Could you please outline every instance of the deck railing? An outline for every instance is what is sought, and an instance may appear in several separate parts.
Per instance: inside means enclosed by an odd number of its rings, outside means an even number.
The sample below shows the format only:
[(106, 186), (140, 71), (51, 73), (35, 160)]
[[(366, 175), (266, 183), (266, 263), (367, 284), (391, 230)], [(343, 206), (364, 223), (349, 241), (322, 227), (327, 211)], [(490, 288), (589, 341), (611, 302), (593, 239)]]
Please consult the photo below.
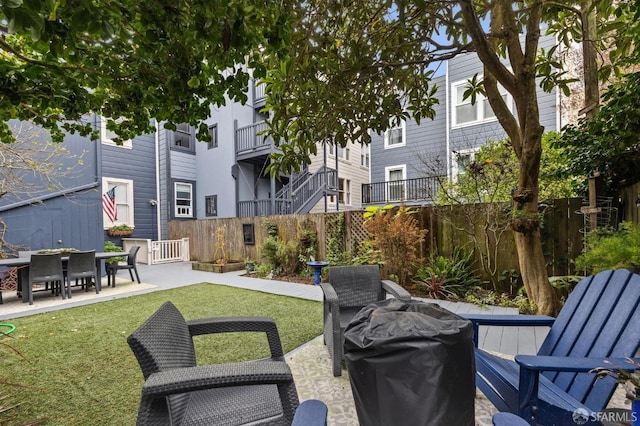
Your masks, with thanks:
[(259, 147), (268, 146), (273, 144), (273, 139), (269, 136), (260, 133), (268, 128), (265, 121), (261, 121), (256, 123), (243, 127), (237, 129), (236, 132), (235, 147), (237, 153), (252, 150)]
[(238, 217), (247, 217), (260, 216), (277, 215), (290, 214), (292, 213), (290, 200), (285, 200), (279, 199), (275, 200), (275, 206), (272, 207), (272, 199), (257, 199), (259, 200), (240, 201), (237, 203), (238, 209)]
[(440, 180), (445, 177), (433, 176), (429, 177), (372, 183), (366, 184), (362, 184), (362, 204), (377, 204), (388, 203), (411, 202), (425, 202), (432, 203), (440, 187)]

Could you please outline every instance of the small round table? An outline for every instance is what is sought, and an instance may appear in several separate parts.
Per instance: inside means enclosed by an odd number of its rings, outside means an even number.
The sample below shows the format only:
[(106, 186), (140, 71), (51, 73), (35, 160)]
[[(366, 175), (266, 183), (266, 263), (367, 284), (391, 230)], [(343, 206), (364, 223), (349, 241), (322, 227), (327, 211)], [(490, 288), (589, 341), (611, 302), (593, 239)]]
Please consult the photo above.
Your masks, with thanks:
[(310, 261), (306, 264), (314, 268), (314, 283), (315, 285), (319, 285), (321, 281), (321, 274), (322, 268), (326, 267), (329, 263), (325, 261)]

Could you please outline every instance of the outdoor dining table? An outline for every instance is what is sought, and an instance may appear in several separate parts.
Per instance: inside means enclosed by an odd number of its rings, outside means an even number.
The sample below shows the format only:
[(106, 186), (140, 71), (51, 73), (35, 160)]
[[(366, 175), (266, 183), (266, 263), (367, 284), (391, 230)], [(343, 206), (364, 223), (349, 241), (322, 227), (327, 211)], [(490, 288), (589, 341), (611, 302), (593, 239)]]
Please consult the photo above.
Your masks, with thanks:
[[(17, 257), (19, 258), (0, 259), (0, 268), (5, 267), (11, 268), (12, 267), (19, 267), (18, 278), (18, 288), (20, 289), (22, 283), (29, 283), (29, 266), (31, 261), (30, 257)], [(104, 260), (115, 257), (126, 257), (129, 252), (96, 252), (95, 259), (96, 257), (96, 267), (97, 271), (101, 271), (101, 261)], [(22, 302), (28, 302), (28, 291), (22, 291)], [(68, 261), (69, 257), (65, 255), (62, 259), (63, 262)]]

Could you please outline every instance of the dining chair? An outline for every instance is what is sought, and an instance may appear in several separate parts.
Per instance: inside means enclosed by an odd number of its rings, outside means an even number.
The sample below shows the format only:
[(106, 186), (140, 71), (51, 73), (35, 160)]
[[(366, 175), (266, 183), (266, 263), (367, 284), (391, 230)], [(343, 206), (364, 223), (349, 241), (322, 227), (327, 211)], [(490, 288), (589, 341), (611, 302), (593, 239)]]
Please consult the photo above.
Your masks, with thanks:
[(127, 256), (126, 264), (121, 264), (117, 262), (107, 263), (106, 266), (108, 281), (108, 285), (115, 287), (115, 280), (117, 272), (121, 269), (125, 269), (129, 270), (131, 281), (134, 281), (133, 271), (139, 284), (141, 281), (137, 269), (136, 262), (137, 254), (141, 246), (134, 245), (131, 248)]
[(72, 298), (71, 289), (71, 280), (82, 280), (86, 292), (87, 291), (92, 278), (93, 279), (96, 295), (101, 289), (100, 280), (98, 279), (95, 256), (95, 250), (88, 251), (74, 251), (69, 254), (67, 265), (66, 282), (67, 280), (66, 289), (69, 298)]
[(33, 305), (33, 283), (39, 282), (44, 283), (50, 282), (52, 286), (52, 291), (61, 293), (63, 299), (66, 299), (64, 284), (65, 280), (62, 263), (62, 258), (60, 253), (44, 253), (42, 254), (31, 254), (29, 269), (29, 282), (26, 288), (29, 304)]

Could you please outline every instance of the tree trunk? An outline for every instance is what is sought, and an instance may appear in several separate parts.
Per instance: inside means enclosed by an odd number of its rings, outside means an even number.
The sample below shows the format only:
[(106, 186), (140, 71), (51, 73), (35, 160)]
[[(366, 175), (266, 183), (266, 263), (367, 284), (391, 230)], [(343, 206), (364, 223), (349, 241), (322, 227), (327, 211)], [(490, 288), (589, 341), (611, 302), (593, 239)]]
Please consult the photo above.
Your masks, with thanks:
[(520, 271), (525, 287), (529, 299), (535, 303), (537, 307), (537, 314), (544, 315), (556, 316), (560, 309), (560, 305), (555, 293), (549, 283), (547, 273), (545, 260), (542, 249), (540, 230), (539, 227), (524, 233), (513, 230), (519, 261)]

